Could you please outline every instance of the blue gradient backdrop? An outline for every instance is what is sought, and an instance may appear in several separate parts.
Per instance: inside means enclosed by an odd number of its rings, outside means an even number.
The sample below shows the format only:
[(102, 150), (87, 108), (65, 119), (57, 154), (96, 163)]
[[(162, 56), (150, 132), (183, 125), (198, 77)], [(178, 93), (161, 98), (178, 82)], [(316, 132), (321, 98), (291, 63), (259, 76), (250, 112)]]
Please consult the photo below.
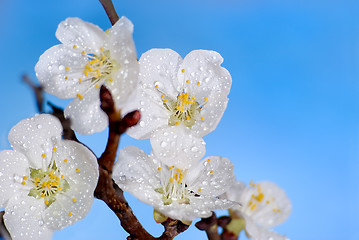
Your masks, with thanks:
[[(297, 240), (359, 240), (359, 182), (358, 139), (359, 107), (359, 2), (354, 0), (331, 1), (311, 0), (218, 0), (176, 1), (154, 0), (122, 1), (114, 0), (119, 15), (126, 15), (135, 25), (134, 37), (139, 55), (152, 48), (171, 48), (184, 56), (193, 49), (215, 50), (224, 57), (223, 66), (229, 70), (233, 79), (233, 83), (228, 107), (217, 129), (206, 137), (208, 155), (219, 155), (227, 157), (233, 161), (237, 178), (246, 182), (266, 180), (273, 181), (285, 189), (293, 204), (293, 213), (287, 221), (275, 230)], [(0, 150), (11, 148), (6, 138), (10, 128), (21, 120), (36, 114), (36, 109), (33, 94), (28, 86), (21, 82), (20, 76), (25, 73), (35, 79), (34, 67), (39, 57), (45, 50), (58, 43), (54, 35), (59, 22), (71, 16), (76, 16), (106, 29), (111, 27), (106, 15), (98, 1), (80, 0), (43, 1), (0, 0), (0, 44), (2, 51), (0, 59), (1, 87)], [(102, 202), (96, 200), (88, 217), (72, 226), (55, 233), (54, 240), (67, 239), (125, 239), (127, 235), (121, 228), (117, 219)], [(154, 222), (151, 207), (145, 205), (128, 195), (130, 204), (144, 226), (155, 235), (162, 233), (162, 227)], [(104, 148), (107, 132), (90, 136), (80, 136), (81, 140), (92, 148), (99, 156)], [(188, 230), (176, 239), (205, 239), (205, 234), (199, 231), (192, 225)], [(125, 136), (121, 143), (121, 147), (135, 144), (150, 153), (149, 141), (137, 141)], [(48, 100), (65, 108), (69, 101), (47, 96)]]

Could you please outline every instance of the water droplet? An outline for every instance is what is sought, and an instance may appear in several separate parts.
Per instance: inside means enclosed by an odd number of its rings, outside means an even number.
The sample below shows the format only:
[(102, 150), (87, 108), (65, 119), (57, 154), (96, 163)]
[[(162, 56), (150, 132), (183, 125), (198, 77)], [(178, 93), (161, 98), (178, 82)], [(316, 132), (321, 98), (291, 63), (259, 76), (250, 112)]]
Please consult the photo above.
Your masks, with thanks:
[(198, 150), (198, 148), (196, 147), (192, 147), (191, 150), (193, 152), (197, 152)]
[(126, 177), (127, 176), (123, 175), (119, 177), (119, 180), (122, 181), (126, 181)]
[(23, 218), (19, 219), (23, 222), (25, 221), (25, 218)]
[(160, 146), (162, 147), (166, 147), (167, 146), (167, 142), (163, 142), (165, 141), (161, 142)]
[(140, 126), (143, 127), (145, 126), (145, 123), (142, 121), (140, 121)]
[(37, 126), (38, 129), (41, 129), (42, 127), (41, 123), (40, 125), (39, 123)]
[(41, 220), (40, 219), (38, 223), (39, 225), (40, 226), (41, 226), (45, 223)]
[(61, 65), (58, 67), (60, 71), (62, 71), (66, 68), (62, 65)]
[(144, 101), (140, 101), (140, 104), (143, 105), (144, 105)]

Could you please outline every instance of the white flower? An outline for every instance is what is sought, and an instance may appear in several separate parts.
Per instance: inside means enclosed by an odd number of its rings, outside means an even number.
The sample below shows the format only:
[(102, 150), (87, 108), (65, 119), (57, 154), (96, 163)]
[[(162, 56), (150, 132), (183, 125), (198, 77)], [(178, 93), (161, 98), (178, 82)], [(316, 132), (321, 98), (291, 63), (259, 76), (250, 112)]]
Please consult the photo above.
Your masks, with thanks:
[(53, 230), (60, 229), (85, 217), (89, 211), (93, 201), (93, 193), (98, 181), (98, 167), (95, 155), (84, 146), (76, 142), (67, 140), (61, 140), (62, 127), (59, 121), (51, 115), (43, 114), (22, 121), (12, 128), (9, 134), (9, 140), (15, 150), (5, 150), (0, 152), (0, 208), (5, 208), (4, 222), (13, 240), (33, 240), (51, 239)]
[(56, 32), (56, 36), (62, 43), (49, 49), (41, 56), (35, 68), (36, 73), (40, 83), (44, 87), (45, 91), (60, 98), (75, 98), (65, 110), (65, 116), (71, 118), (73, 129), (82, 134), (89, 134), (104, 130), (108, 124), (108, 120), (106, 115), (100, 108), (99, 91), (99, 87), (104, 84), (111, 92), (118, 109), (122, 108), (126, 103), (131, 93), (137, 85), (138, 79), (138, 64), (135, 47), (132, 39), (133, 25), (127, 18), (122, 17), (115, 25), (105, 32), (101, 30), (98, 26), (85, 22), (78, 18), (68, 18), (64, 21), (60, 23)]
[(153, 150), (157, 156), (163, 159), (170, 159), (176, 157), (179, 153), (189, 160), (202, 158), (206, 152), (202, 137), (215, 129), (225, 110), (232, 81), (229, 72), (221, 66), (223, 59), (216, 51), (196, 50), (189, 53), (184, 59), (177, 53), (169, 49), (153, 49), (140, 56), (140, 72), (139, 79), (141, 88), (137, 98), (141, 112), (141, 120), (139, 124), (128, 131), (129, 136), (139, 139), (151, 138)]
[(255, 184), (251, 182), (249, 187), (246, 187), (244, 183), (238, 181), (226, 193), (228, 199), (242, 204), (232, 209), (235, 218), (237, 217), (245, 219), (245, 230), (247, 235), (254, 240), (262, 240), (266, 239), (275, 240), (285, 240), (289, 238), (278, 234), (268, 229), (284, 222), (290, 214), (292, 208), (290, 201), (283, 190), (274, 183), (266, 181)]
[(128, 146), (120, 151), (118, 160), (114, 167), (113, 178), (120, 188), (129, 192), (143, 202), (153, 206), (157, 211), (170, 218), (188, 222), (198, 217), (209, 217), (214, 209), (227, 209), (235, 204), (225, 199), (215, 198), (222, 194), (234, 182), (233, 165), (227, 158), (217, 157), (210, 157), (203, 160), (189, 169), (179, 169), (172, 166), (169, 167), (159, 161), (153, 154), (148, 155), (137, 147), (133, 146)]

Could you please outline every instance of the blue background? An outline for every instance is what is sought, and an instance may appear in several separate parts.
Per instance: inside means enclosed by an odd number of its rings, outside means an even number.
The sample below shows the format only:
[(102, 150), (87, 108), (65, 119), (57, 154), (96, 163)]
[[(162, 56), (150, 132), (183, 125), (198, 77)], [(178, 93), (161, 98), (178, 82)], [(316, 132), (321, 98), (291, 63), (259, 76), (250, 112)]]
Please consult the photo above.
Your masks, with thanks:
[[(273, 181), (285, 189), (293, 204), (293, 210), (289, 220), (274, 229), (294, 239), (319, 240), (359, 240), (359, 163), (358, 159), (359, 87), (359, 2), (354, 0), (331, 1), (311, 0), (220, 0), (174, 1), (156, 0), (120, 1), (114, 0), (119, 15), (126, 15), (135, 25), (134, 37), (139, 56), (151, 48), (171, 48), (184, 56), (193, 49), (215, 50), (224, 57), (223, 65), (232, 75), (233, 83), (228, 107), (217, 129), (206, 137), (208, 155), (218, 155), (227, 157), (233, 161), (237, 178), (246, 182), (268, 180)], [(106, 29), (111, 26), (103, 9), (98, 1), (80, 0), (43, 1), (0, 0), (0, 38), (1, 54), (0, 58), (1, 86), (0, 150), (10, 148), (7, 138), (10, 128), (22, 119), (33, 116), (36, 112), (34, 97), (29, 87), (21, 82), (21, 74), (25, 73), (35, 79), (34, 67), (39, 57), (45, 50), (58, 43), (54, 35), (58, 24), (67, 17), (76, 16)], [(100, 201), (96, 200), (88, 217), (72, 226), (55, 233), (54, 239), (124, 239), (127, 235), (121, 228), (115, 215)], [(155, 223), (152, 217), (152, 208), (128, 196), (130, 204), (144, 226), (155, 235), (161, 235), (162, 226)], [(79, 136), (99, 156), (104, 148), (107, 131), (90, 136)], [(205, 233), (198, 230), (193, 225), (185, 232), (176, 239), (205, 239)], [(121, 142), (121, 147), (134, 144), (150, 152), (149, 141), (137, 141), (125, 136)], [(70, 101), (47, 96), (55, 104), (65, 107)]]

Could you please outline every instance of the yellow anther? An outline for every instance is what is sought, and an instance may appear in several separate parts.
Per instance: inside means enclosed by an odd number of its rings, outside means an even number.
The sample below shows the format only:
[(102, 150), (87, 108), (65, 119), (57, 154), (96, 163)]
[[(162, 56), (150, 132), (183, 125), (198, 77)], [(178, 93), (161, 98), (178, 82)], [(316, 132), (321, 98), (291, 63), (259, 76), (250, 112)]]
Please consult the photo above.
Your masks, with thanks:
[(169, 169), (173, 169), (174, 167), (175, 166), (170, 166)]
[(73, 48), (76, 49), (77, 47), (77, 45), (73, 45)]
[(200, 188), (199, 187), (198, 192), (201, 192), (203, 190)]
[(161, 167), (158, 167), (157, 170), (160, 171), (161, 171)]
[(37, 182), (40, 182), (40, 178), (35, 178), (36, 183)]
[(205, 96), (204, 101), (208, 101), (208, 98), (206, 97)]
[(70, 212), (67, 214), (71, 217), (73, 215), (72, 212)]
[(186, 118), (186, 120), (190, 120), (191, 119), (188, 115)]
[(94, 86), (97, 88), (101, 87), (97, 84)]
[(259, 202), (261, 202), (263, 200), (264, 196), (264, 194), (263, 193), (259, 193), (258, 196), (253, 197)]
[(209, 172), (212, 174), (215, 172), (212, 170)]
[(76, 198), (72, 198), (72, 201), (75, 202), (78, 200)]
[(251, 208), (251, 210), (254, 210), (256, 206), (256, 203), (254, 203)]
[(85, 55), (87, 53), (84, 51), (82, 51), (82, 54)]
[(68, 70), (70, 69), (67, 65), (65, 69), (66, 71), (70, 71)]
[(64, 159), (64, 162), (67, 163), (68, 161), (68, 159)]
[(80, 169), (78, 168), (76, 168), (76, 172), (80, 172)]
[(197, 82), (197, 86), (201, 85), (200, 84), (200, 82)]
[(26, 185), (26, 182), (24, 181), (22, 181), (22, 185)]
[(56, 177), (56, 181), (60, 181), (60, 178), (58, 177)]
[(61, 191), (62, 189), (62, 187), (59, 187), (58, 190)]
[(211, 160), (212, 159), (207, 159), (207, 162), (210, 162)]
[(111, 78), (108, 80), (111, 82), (113, 82), (113, 79)]
[(46, 156), (46, 154), (44, 152), (41, 156), (43, 157), (41, 158), (45, 158)]
[(46, 196), (45, 195), (43, 192), (41, 195), (42, 198)]
[(175, 172), (173, 176), (175, 177), (173, 178), (177, 180), (178, 178), (178, 174), (176, 173)]
[(79, 83), (83, 82), (82, 81), (82, 78), (79, 78)]
[(49, 201), (47, 200), (45, 200), (45, 204), (48, 205), (49, 203)]
[(177, 122), (174, 124), (178, 125), (181, 123)]
[(162, 93), (161, 98), (163, 99), (165, 97)]
[(82, 100), (83, 98), (84, 97), (80, 94), (78, 92), (76, 96), (80, 99)]
[(271, 202), (268, 200), (267, 199), (266, 204), (269, 204)]
[(52, 169), (50, 172), (51, 175), (55, 173), (54, 172)]
[(56, 152), (57, 150), (56, 146), (55, 148), (54, 146), (53, 151)]
[(180, 70), (182, 71), (183, 74), (185, 71), (185, 69)]
[(105, 60), (106, 58), (107, 57), (103, 56), (102, 55), (101, 60)]
[(66, 75), (65, 77), (66, 81), (68, 78)]
[(179, 174), (181, 171), (178, 167), (176, 170)]
[(27, 180), (27, 178), (29, 177), (25, 176), (24, 175), (23, 180)]
[(173, 183), (174, 179), (173, 181), (173, 178), (170, 178), (170, 182)]
[(101, 46), (100, 51), (104, 51), (104, 48), (102, 47)]
[(64, 175), (61, 175), (61, 179), (65, 178), (64, 177)]
[(188, 80), (186, 80), (187, 85), (189, 83), (191, 82)]
[(155, 89), (158, 89), (159, 86), (157, 85), (155, 85)]
[(203, 121), (204, 121), (204, 117), (199, 118)]

